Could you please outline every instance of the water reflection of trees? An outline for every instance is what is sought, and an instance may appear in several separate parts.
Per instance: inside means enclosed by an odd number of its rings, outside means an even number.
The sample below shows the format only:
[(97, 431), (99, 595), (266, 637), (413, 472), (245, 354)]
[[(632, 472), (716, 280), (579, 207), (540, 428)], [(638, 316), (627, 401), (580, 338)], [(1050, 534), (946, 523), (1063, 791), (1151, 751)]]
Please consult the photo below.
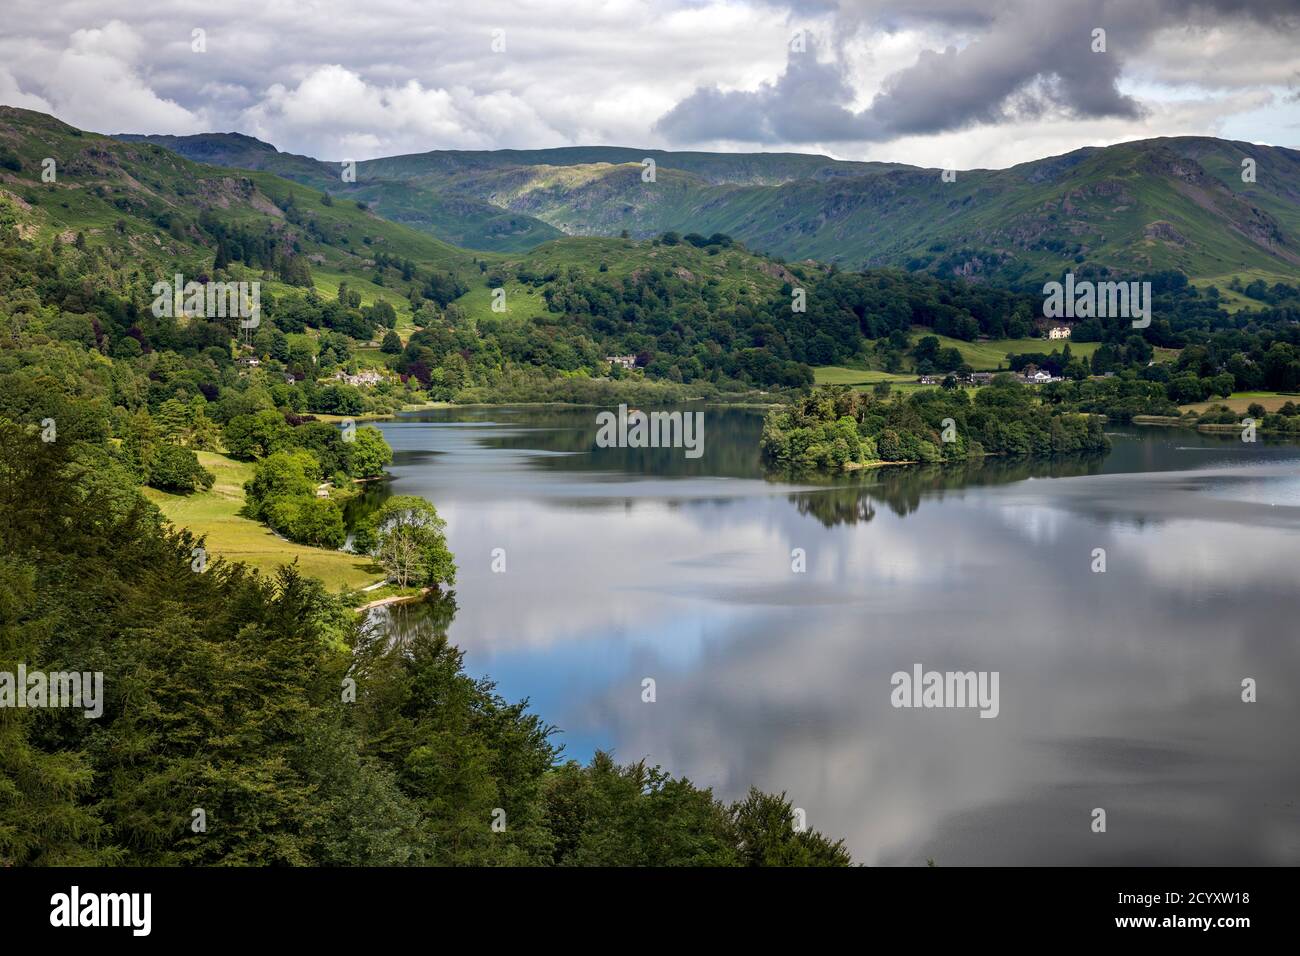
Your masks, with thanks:
[(362, 625), (362, 644), (368, 644), (378, 639), (386, 639), (385, 650), (408, 647), (419, 639), (442, 638), (446, 636), (458, 608), (454, 591), (442, 592), (429, 593), (422, 600), (378, 606), (369, 610)]
[(770, 475), (768, 479), (788, 481), (823, 481), (827, 486), (824, 490), (792, 493), (789, 497), (801, 515), (810, 515), (826, 526), (866, 523), (874, 518), (876, 502), (882, 504), (901, 518), (917, 510), (925, 496), (976, 486), (1003, 484), (1033, 478), (1051, 478), (1090, 475), (1100, 471), (1105, 455), (1081, 455), (1042, 460), (988, 458), (950, 465), (917, 465), (884, 467), (845, 477), (828, 478), (796, 474)]
[(646, 407), (645, 411), (681, 411), (684, 415), (698, 411), (704, 414), (702, 456), (688, 459), (683, 448), (601, 448), (596, 445), (598, 413), (609, 409), (554, 409), (515, 415), (502, 422), (503, 429), (474, 436), (484, 449), (538, 451), (556, 453), (531, 459), (530, 466), (542, 470), (562, 472), (621, 472), (657, 477), (722, 477), (753, 478), (759, 474), (759, 439), (762, 427), (763, 415), (755, 410), (684, 405), (679, 408), (657, 409)]
[[(758, 450), (763, 420), (761, 409), (684, 405), (675, 410), (705, 412), (704, 453), (700, 459), (686, 459), (683, 449), (597, 448), (596, 443), (598, 408), (530, 407), (446, 410), (409, 418), (413, 421), (494, 423), (500, 427), (475, 430), (474, 439), (482, 449), (550, 452), (529, 458), (529, 468), (564, 473), (620, 473), (656, 477), (715, 477), (765, 479), (773, 482), (825, 486), (816, 492), (793, 492), (789, 497), (801, 514), (811, 515), (827, 526), (870, 522), (881, 504), (903, 517), (918, 509), (924, 496), (975, 485), (1008, 483), (1034, 477), (1065, 477), (1098, 473), (1105, 455), (1083, 455), (1031, 460), (993, 457), (953, 464), (890, 466), (839, 476), (764, 471)], [(348, 518), (358, 517), (377, 506), (391, 492), (382, 482), (349, 504)]]

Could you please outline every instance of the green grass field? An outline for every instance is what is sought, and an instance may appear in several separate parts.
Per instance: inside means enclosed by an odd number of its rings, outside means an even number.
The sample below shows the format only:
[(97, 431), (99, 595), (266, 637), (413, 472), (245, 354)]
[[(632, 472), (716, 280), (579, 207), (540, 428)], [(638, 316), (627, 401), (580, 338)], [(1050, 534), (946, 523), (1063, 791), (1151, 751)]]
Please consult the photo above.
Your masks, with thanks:
[(346, 281), (350, 289), (357, 292), (361, 295), (362, 306), (369, 306), (380, 300), (388, 301), (398, 314), (410, 314), (410, 303), (406, 296), (390, 287), (377, 285), (367, 277), (336, 272), (331, 272), (318, 268), (312, 270), (312, 281), (317, 292), (323, 299), (332, 300), (337, 298), (339, 286)]
[(384, 577), (368, 558), (299, 544), (283, 539), (261, 524), (238, 514), (244, 502), (243, 483), (252, 475), (253, 466), (215, 453), (197, 452), (200, 462), (217, 477), (211, 491), (186, 495), (177, 495), (146, 488), (144, 493), (159, 507), (170, 522), (205, 537), (208, 553), (232, 562), (243, 562), (268, 574), (296, 559), (303, 574), (321, 579), (331, 589), (358, 588), (374, 583)]
[(941, 348), (957, 348), (962, 355), (964, 361), (977, 371), (994, 371), (1000, 366), (1007, 368), (1007, 354), (1038, 353), (1049, 354), (1054, 351), (1062, 351), (1065, 344), (1069, 343), (1072, 355), (1082, 359), (1090, 359), (1101, 343), (1091, 342), (1072, 342), (1068, 340), (1051, 340), (1040, 338), (1002, 339), (977, 342), (967, 342), (936, 334), (927, 329), (914, 327), (910, 340), (913, 346), (924, 336), (933, 335), (939, 340)]
[[(814, 368), (814, 380), (817, 385), (846, 385), (863, 392), (882, 382), (889, 382), (892, 392), (909, 393), (913, 391), (939, 387), (931, 385), (920, 385), (915, 373), (891, 373), (875, 370), (866, 370), (840, 366), (823, 366)], [(974, 386), (961, 386), (971, 396), (978, 389)]]
[(491, 318), (521, 322), (548, 314), (547, 306), (539, 288), (510, 281), (505, 284), (505, 312), (497, 313), (492, 311), (493, 291), (480, 282), (454, 302), (475, 323), (486, 318)]
[(1289, 401), (1300, 405), (1300, 395), (1268, 391), (1246, 391), (1244, 392), (1235, 392), (1226, 400), (1221, 398), (1180, 406), (1180, 412), (1203, 412), (1214, 406), (1226, 405), (1236, 412), (1245, 412), (1251, 404), (1258, 403), (1269, 412), (1276, 411)]
[(913, 373), (892, 373), (875, 370), (868, 370), (839, 366), (824, 366), (814, 368), (814, 377), (817, 385), (836, 385), (869, 386), (884, 381), (897, 385), (916, 384), (917, 375)]

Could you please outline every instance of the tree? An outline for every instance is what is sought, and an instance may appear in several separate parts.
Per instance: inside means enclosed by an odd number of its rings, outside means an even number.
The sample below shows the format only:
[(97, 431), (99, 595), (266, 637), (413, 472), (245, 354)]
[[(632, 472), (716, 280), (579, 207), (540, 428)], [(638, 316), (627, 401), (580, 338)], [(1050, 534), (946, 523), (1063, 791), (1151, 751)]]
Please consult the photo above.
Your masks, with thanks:
[(123, 441), (122, 450), (128, 466), (140, 482), (147, 482), (149, 477), (154, 457), (161, 442), (157, 429), (147, 409), (143, 408), (136, 410), (129, 423)]
[(279, 277), (287, 284), (307, 288), (312, 288), (310, 268), (304, 256), (296, 254), (289, 254), (280, 259), (278, 266)]
[(239, 415), (229, 420), (223, 431), (223, 438), (227, 451), (236, 458), (259, 459), (287, 446), (291, 439), (291, 428), (280, 412), (269, 408), (250, 415)]
[(168, 443), (158, 445), (149, 472), (148, 485), (162, 490), (188, 493), (211, 488), (216, 477), (200, 464), (194, 452), (188, 448)]
[(438, 515), (433, 505), (416, 496), (394, 496), (386, 501), (368, 522), (367, 533), (359, 536), (364, 544), (369, 544), (373, 555), (384, 569), (389, 579), (402, 588), (413, 584), (431, 587), (454, 583), (456, 571), (454, 560), (447, 546), (444, 533), (445, 523)]
[[(103, 824), (88, 798), (94, 777), (90, 760), (81, 752), (60, 750), (54, 753), (40, 744), (33, 727), (37, 712), (4, 707), (0, 712), (0, 779), (6, 783), (0, 791), (0, 858), (10, 865), (72, 865), (93, 862), (96, 854), (90, 848), (90, 835), (101, 836)], [(31, 666), (48, 640), (44, 632), (53, 628), (54, 614), (36, 615), (30, 610), (38, 606), (36, 567), (0, 556), (0, 668), (13, 674), (21, 662)], [(9, 470), (0, 462), (0, 476)]]
[(378, 429), (368, 426), (357, 429), (353, 436), (353, 441), (345, 444), (345, 455), (350, 475), (357, 478), (366, 478), (382, 476), (385, 467), (392, 462), (392, 450)]
[[(344, 384), (332, 384), (318, 390), (309, 398), (309, 408), (314, 412), (329, 414), (352, 415), (360, 414), (365, 408), (365, 401), (359, 390), (352, 386)], [(326, 364), (322, 359), (320, 368), (324, 369)]]
[(257, 463), (253, 476), (244, 485), (248, 510), (254, 518), (265, 518), (274, 500), (313, 497), (319, 477), (319, 462), (311, 452), (302, 449), (275, 452)]
[(189, 411), (185, 405), (174, 396), (163, 402), (155, 419), (158, 428), (164, 440), (170, 444), (179, 445), (188, 445), (189, 420), (190, 416)]
[(283, 531), (293, 540), (316, 547), (337, 548), (342, 546), (346, 538), (346, 529), (344, 524), (342, 510), (338, 503), (328, 498), (312, 497), (295, 498), (293, 512)]
[(387, 354), (400, 354), (402, 350), (402, 344), (400, 338), (395, 331), (390, 329), (383, 338), (381, 345), (381, 351)]
[(852, 859), (842, 840), (831, 841), (815, 830), (796, 830), (795, 810), (784, 795), (766, 794), (751, 787), (746, 799), (732, 805), (729, 814), (735, 842), (742, 855), (741, 866), (849, 866)]

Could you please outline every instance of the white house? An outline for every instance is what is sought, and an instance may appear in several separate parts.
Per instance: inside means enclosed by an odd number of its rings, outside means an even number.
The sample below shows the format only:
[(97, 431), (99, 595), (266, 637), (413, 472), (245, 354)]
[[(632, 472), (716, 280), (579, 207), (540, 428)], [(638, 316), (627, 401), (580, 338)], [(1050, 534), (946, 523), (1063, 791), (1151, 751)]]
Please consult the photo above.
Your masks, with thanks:
[(1048, 335), (1049, 339), (1053, 340), (1070, 338), (1072, 329), (1068, 326), (1059, 326), (1050, 329)]
[(635, 367), (636, 363), (636, 355), (612, 355), (605, 357), (607, 362), (611, 364), (616, 364), (626, 369), (631, 369)]

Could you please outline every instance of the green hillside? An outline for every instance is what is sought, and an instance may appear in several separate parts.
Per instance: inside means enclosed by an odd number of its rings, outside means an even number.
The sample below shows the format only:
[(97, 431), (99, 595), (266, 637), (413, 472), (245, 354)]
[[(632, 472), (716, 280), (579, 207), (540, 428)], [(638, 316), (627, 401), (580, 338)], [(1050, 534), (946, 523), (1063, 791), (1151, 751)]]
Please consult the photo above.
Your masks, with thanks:
[[(1216, 262), (1215, 281), (1186, 279), (1189, 264), (1125, 249), (1125, 235), (1146, 217), (1129, 211), (1162, 202), (1168, 230), (1141, 240), (1157, 251), (1173, 244), (1180, 256), (1235, 255), (1242, 242), (1269, 239), (1285, 254), (1286, 228), (1224, 184), (1233, 156), (1201, 144), (1201, 156), (1219, 158), (1214, 176), (1164, 143), (1081, 151), (1061, 159), (980, 176), (1059, 193), (1071, 219), (1021, 193), (994, 212), (957, 201), (944, 228), (968, 228), (979, 214), (992, 238), (1014, 231), (1022, 247), (1052, 263), (1051, 229), (1071, 229), (1077, 246), (1090, 235), (1080, 224), (1100, 216), (1109, 225), (1090, 249), (1123, 251), (1130, 268), (1155, 268), (1151, 328), (1139, 337), (1128, 324), (1093, 318), (1075, 322), (1069, 358), (1043, 339), (1042, 296), (1033, 283), (999, 281), (1029, 266), (1011, 256), (966, 280), (928, 262), (859, 271), (771, 258), (724, 232), (614, 236), (565, 236), (519, 251), (472, 252), (377, 215), (368, 204), (282, 177), (273, 169), (316, 183), (327, 166), (233, 135), (186, 138), (189, 151), (268, 168), (237, 170), (192, 162), (161, 143), (86, 134), (40, 113), (0, 110), (0, 232), (22, 248), (15, 261), (57, 277), (64, 331), (108, 357), (130, 359), (183, 342), (210, 363), (202, 374), (240, 377), (254, 356), (280, 384), (305, 383), (301, 405), (316, 414), (382, 412), (409, 401), (594, 400), (653, 386), (690, 398), (800, 387), (813, 381), (813, 367), (854, 366), (895, 373), (980, 369), (1037, 360), (1076, 376), (1146, 368), (1150, 362), (1237, 323), (1286, 328), (1300, 299), (1285, 262), (1266, 269)], [(577, 162), (621, 157), (607, 150), (523, 153), (398, 158), (452, 179), (478, 174), (500, 203), (562, 197), (580, 189), (635, 194), (624, 222), (688, 214), (702, 187), (739, 198), (709, 214), (739, 216), (743, 199), (758, 212), (764, 196), (831, 189), (881, 197), (894, 188), (902, 221), (890, 240), (902, 249), (936, 227), (910, 209), (925, 198), (903, 188), (922, 173), (896, 168), (851, 169), (812, 158), (741, 159), (736, 178), (808, 174), (777, 186), (705, 183), (725, 172), (723, 154), (691, 154), (697, 172), (658, 168), (655, 183), (643, 182), (638, 163)], [(264, 325), (234, 354), (221, 350), (226, 330), (149, 315), (153, 284), (178, 272), (192, 278), (258, 279), (268, 299)], [(1242, 390), (1291, 381), (1291, 359), (1261, 337), (1250, 360), (1233, 367), (1194, 355), (1168, 376), (1192, 374), (1197, 383), (1171, 383), (1170, 400), (1197, 400), (1228, 384)], [(323, 393), (314, 383), (360, 367), (379, 369), (392, 388), (375, 394)], [(575, 160), (568, 165), (510, 166), (537, 156)], [(610, 355), (635, 356), (634, 368), (611, 368)], [(58, 163), (54, 182), (41, 182), (44, 159)], [(1206, 242), (1175, 244), (1171, 236), (1203, 234)], [(1270, 184), (1282, 209), (1291, 185)], [(1039, 235), (1022, 224), (1032, 214), (1045, 224)], [(950, 188), (986, 193), (960, 176)], [(10, 309), (20, 325), (33, 306)], [(113, 317), (85, 326), (97, 308)], [(891, 230), (863, 230), (882, 244)], [(806, 230), (799, 242), (820, 242), (816, 230)]]
[[(1101, 267), (1123, 274), (1177, 270), (1198, 281), (1248, 274), (1289, 282), (1300, 268), (1300, 152), (1203, 137), (1157, 139), (1082, 150), (1001, 170), (963, 170), (949, 183), (936, 171), (896, 164), (845, 162), (804, 154), (674, 152), (613, 147), (578, 147), (538, 150), (440, 151), (370, 160), (358, 164), (356, 185), (341, 186), (335, 165), (285, 153), (245, 136), (150, 137), (199, 161), (266, 170), (339, 193), (364, 198), (380, 214), (466, 247), (507, 252), (523, 251), (559, 234), (646, 237), (668, 232), (732, 235), (755, 250), (793, 260), (809, 258), (850, 267), (885, 266), (1031, 286), (1065, 271)], [(1244, 159), (1256, 162), (1255, 182), (1241, 181)], [(654, 182), (643, 179), (645, 158), (656, 161)]]
[[(1293, 184), (1300, 180), (1300, 153), (1214, 140), (1157, 140), (1082, 151), (1005, 170), (959, 172), (955, 182), (943, 182), (939, 171), (899, 167), (866, 167), (851, 175), (800, 178), (777, 184), (712, 183), (663, 161), (654, 183), (642, 182), (639, 165), (606, 165), (503, 167), (446, 177), (443, 187), (533, 215), (569, 232), (612, 234), (627, 228), (633, 236), (667, 231), (730, 234), (763, 251), (793, 259), (811, 258), (851, 265), (895, 265), (937, 273), (1032, 283), (1087, 264), (1127, 273), (1176, 269), (1194, 278), (1254, 269), (1294, 276), (1300, 265), (1300, 200)], [(1253, 185), (1240, 183), (1240, 160), (1251, 154), (1267, 171)]]
[(532, 217), (468, 196), (457, 196), (428, 190), (413, 182), (358, 173), (355, 182), (344, 182), (342, 163), (333, 163), (278, 151), (271, 145), (239, 133), (178, 136), (124, 134), (114, 137), (124, 142), (145, 142), (157, 144), (196, 162), (230, 168), (263, 171), (330, 193), (349, 202), (364, 202), (374, 213), (468, 249), (488, 251), (521, 251), (563, 234), (560, 230)]
[[(0, 147), (12, 161), (0, 170), (0, 196), (10, 199), (20, 237), (35, 242), (52, 240), (86, 249), (108, 289), (144, 296), (144, 289), (178, 271), (190, 277), (208, 273), (213, 265), (213, 234), (218, 233), (265, 248), (266, 258), (300, 260), (309, 273), (320, 273), (327, 288), (346, 280), (370, 302), (383, 298), (406, 310), (405, 291), (375, 284), (377, 255), (412, 262), (419, 268), (467, 278), (480, 273), (476, 255), (389, 221), (350, 201), (326, 199), (321, 192), (266, 172), (227, 170), (190, 161), (161, 146), (144, 142), (124, 142), (78, 130), (44, 114), (0, 106)], [(55, 160), (55, 182), (41, 182), (42, 163), (47, 158)], [(250, 272), (244, 263), (231, 264), (234, 272)], [(276, 274), (264, 274), (274, 291)]]

